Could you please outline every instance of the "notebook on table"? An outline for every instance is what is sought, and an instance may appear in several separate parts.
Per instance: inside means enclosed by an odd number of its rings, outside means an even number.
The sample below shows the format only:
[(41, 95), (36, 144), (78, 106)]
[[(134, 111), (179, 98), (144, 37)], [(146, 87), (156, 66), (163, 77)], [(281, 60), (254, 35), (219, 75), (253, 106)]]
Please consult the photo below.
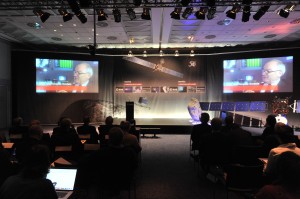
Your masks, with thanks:
[(72, 194), (74, 189), (77, 171), (77, 169), (69, 168), (51, 168), (48, 174), (47, 175), (47, 179), (51, 180), (53, 184), (59, 199), (65, 199), (69, 198), (71, 194)]

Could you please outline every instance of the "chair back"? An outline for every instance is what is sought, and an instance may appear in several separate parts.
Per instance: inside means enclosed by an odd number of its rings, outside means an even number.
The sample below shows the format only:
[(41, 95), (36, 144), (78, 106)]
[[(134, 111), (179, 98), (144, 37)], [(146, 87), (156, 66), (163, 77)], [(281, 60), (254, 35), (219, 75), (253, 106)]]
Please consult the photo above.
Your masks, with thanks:
[(81, 139), (86, 140), (90, 139), (90, 134), (78, 134), (80, 140)]
[(100, 144), (84, 144), (84, 151), (95, 151), (100, 149)]
[(257, 159), (261, 157), (262, 157), (262, 148), (261, 146), (247, 145), (240, 145), (242, 146), (237, 146), (233, 151), (233, 162), (236, 163), (245, 164), (247, 165), (257, 163)]
[(263, 172), (264, 164), (259, 161), (256, 165), (249, 165), (235, 164), (229, 165), (226, 169), (226, 177), (225, 179), (227, 190), (245, 192), (250, 192), (259, 188), (263, 185)]

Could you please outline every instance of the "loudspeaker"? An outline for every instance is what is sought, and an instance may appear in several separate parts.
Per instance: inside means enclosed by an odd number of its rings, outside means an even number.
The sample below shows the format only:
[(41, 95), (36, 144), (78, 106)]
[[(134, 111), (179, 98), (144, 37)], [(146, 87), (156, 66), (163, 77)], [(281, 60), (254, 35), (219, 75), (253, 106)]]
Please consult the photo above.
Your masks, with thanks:
[(134, 102), (126, 102), (126, 121), (130, 121), (134, 119)]

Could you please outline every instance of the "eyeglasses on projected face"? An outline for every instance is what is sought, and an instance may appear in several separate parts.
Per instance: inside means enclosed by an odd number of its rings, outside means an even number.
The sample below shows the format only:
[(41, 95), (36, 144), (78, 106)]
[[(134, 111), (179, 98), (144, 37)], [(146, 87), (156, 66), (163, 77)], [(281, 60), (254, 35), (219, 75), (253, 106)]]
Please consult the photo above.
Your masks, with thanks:
[(262, 70), (262, 73), (268, 74), (279, 71), (281, 70)]

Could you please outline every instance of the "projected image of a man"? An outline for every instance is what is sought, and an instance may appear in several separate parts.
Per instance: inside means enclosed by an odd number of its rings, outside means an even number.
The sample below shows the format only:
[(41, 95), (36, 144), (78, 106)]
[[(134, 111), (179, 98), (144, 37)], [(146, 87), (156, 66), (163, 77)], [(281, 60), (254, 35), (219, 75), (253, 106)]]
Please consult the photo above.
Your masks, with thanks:
[(280, 83), (282, 75), (284, 75), (286, 71), (286, 68), (284, 64), (279, 60), (274, 59), (266, 63), (263, 68), (262, 73), (262, 77), (263, 83), (271, 85), (277, 85)]
[(91, 66), (87, 63), (80, 63), (75, 67), (74, 74), (74, 84), (77, 85), (84, 86), (88, 86), (90, 79), (93, 75), (93, 70)]

